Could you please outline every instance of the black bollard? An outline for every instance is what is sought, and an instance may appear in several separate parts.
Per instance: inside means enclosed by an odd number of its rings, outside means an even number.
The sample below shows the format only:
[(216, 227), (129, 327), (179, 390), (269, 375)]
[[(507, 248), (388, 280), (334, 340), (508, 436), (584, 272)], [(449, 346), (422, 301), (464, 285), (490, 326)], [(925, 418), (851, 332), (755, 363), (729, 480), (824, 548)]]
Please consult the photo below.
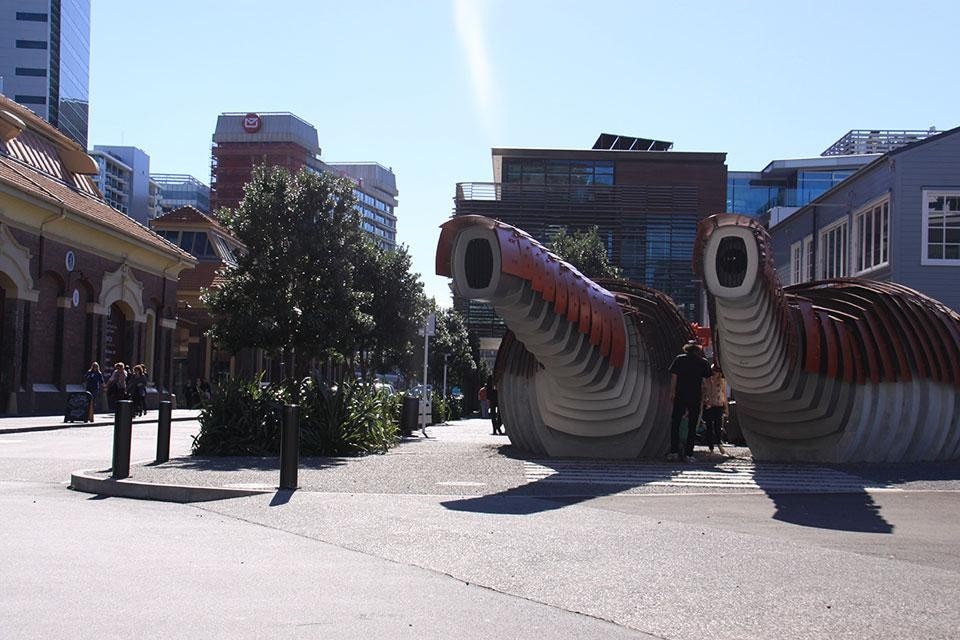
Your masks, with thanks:
[(169, 460), (169, 456), (171, 432), (171, 425), (172, 403), (169, 401), (160, 401), (159, 408), (157, 438), (156, 463), (162, 463)]
[(281, 417), (280, 481), (280, 489), (297, 490), (298, 483), (299, 447), (299, 405), (283, 405)]
[(132, 400), (118, 400), (115, 406), (115, 412), (112, 465), (112, 478), (121, 479), (129, 477), (132, 431)]

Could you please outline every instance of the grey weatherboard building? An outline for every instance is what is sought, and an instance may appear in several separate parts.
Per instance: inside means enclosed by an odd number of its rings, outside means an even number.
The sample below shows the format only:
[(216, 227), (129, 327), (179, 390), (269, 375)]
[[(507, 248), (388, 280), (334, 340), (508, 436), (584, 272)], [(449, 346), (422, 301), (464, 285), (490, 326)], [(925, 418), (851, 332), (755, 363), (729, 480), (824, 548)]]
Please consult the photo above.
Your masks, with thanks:
[(958, 127), (896, 149), (881, 156), (821, 196), (770, 228), (775, 262), (783, 285), (818, 279), (852, 276), (900, 283), (941, 301), (955, 311), (960, 311), (960, 131)]

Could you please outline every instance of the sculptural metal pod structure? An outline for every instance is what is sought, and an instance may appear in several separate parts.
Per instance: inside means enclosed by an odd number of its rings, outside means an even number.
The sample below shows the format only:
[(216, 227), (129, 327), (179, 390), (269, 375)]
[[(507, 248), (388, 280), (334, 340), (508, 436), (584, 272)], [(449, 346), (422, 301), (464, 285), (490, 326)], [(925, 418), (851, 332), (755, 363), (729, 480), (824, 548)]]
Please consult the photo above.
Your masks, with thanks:
[(436, 257), (436, 274), (452, 277), (454, 290), (459, 296), (491, 303), (508, 327), (497, 356), (495, 374), (501, 414), (512, 444), (537, 455), (608, 458), (628, 458), (666, 454), (669, 443), (670, 387), (669, 364), (685, 342), (693, 337), (691, 328), (668, 297), (642, 285), (609, 280), (593, 282), (519, 229), (482, 216), (457, 216), (443, 224)]
[(781, 288), (772, 263), (769, 239), (764, 228), (753, 218), (726, 214), (709, 217), (700, 223), (694, 261), (708, 291), (708, 300), (717, 358), (737, 401), (737, 414), (746, 440), (756, 459), (823, 462), (944, 460), (960, 458), (960, 316), (941, 303), (911, 289), (893, 283), (852, 278), (818, 281)]

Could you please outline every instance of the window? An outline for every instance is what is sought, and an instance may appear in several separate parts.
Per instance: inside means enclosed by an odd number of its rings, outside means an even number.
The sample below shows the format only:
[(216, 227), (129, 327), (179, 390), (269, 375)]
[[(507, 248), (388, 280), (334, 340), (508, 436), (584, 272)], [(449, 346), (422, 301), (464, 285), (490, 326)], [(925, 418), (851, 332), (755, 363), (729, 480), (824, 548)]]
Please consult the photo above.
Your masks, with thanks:
[(15, 75), (19, 76), (40, 77), (47, 77), (47, 70), (44, 68), (31, 68), (15, 67)]
[(45, 13), (21, 12), (16, 12), (16, 19), (20, 21), (45, 22), (48, 22), (48, 15)]
[(890, 217), (889, 212), (889, 200), (886, 196), (882, 201), (872, 203), (854, 215), (854, 235), (853, 240), (855, 255), (855, 273), (860, 273), (875, 269), (889, 264), (890, 237), (889, 232)]
[(814, 276), (812, 266), (812, 260), (813, 236), (809, 235), (797, 242), (791, 245), (791, 257), (790, 284), (798, 284), (813, 280)]
[(14, 96), (15, 101), (21, 104), (26, 105), (46, 105), (46, 98), (42, 96), (18, 95)]
[(925, 248), (920, 262), (925, 265), (960, 265), (960, 190), (924, 190), (922, 203), (923, 219), (923, 227), (922, 240)]
[(846, 218), (836, 222), (821, 230), (819, 238), (819, 264), (818, 275), (820, 279), (828, 279), (848, 276), (848, 224)]
[(23, 40), (16, 40), (16, 48), (25, 49), (44, 49), (44, 50), (48, 48), (48, 43), (45, 41)]

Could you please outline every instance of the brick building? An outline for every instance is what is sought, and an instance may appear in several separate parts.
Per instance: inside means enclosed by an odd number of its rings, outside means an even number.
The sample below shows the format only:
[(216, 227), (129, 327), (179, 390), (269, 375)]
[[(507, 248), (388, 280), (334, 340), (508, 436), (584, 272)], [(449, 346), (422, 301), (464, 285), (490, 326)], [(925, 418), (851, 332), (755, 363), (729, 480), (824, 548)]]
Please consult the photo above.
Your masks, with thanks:
[(215, 219), (191, 206), (182, 206), (153, 220), (149, 223), (154, 231), (191, 254), (199, 261), (195, 269), (184, 272), (179, 281), (177, 292), (178, 323), (173, 350), (173, 388), (179, 392), (187, 382), (200, 378), (216, 383), (241, 371), (241, 359), (248, 358), (246, 373), (258, 372), (264, 365), (262, 352), (258, 350), (245, 351), (235, 356), (217, 349), (207, 333), (213, 322), (202, 299), (203, 290), (217, 286), (220, 278), (218, 270), (226, 266), (236, 266), (236, 259), (245, 246)]
[(82, 376), (94, 359), (106, 370), (116, 361), (145, 363), (151, 383), (151, 403), (172, 384), (171, 358), (176, 321), (176, 289), (180, 272), (198, 263), (191, 255), (104, 203), (92, 178), (98, 168), (85, 149), (27, 109), (0, 94), (0, 412), (7, 414), (56, 414), (63, 411), (67, 392), (82, 390)]

